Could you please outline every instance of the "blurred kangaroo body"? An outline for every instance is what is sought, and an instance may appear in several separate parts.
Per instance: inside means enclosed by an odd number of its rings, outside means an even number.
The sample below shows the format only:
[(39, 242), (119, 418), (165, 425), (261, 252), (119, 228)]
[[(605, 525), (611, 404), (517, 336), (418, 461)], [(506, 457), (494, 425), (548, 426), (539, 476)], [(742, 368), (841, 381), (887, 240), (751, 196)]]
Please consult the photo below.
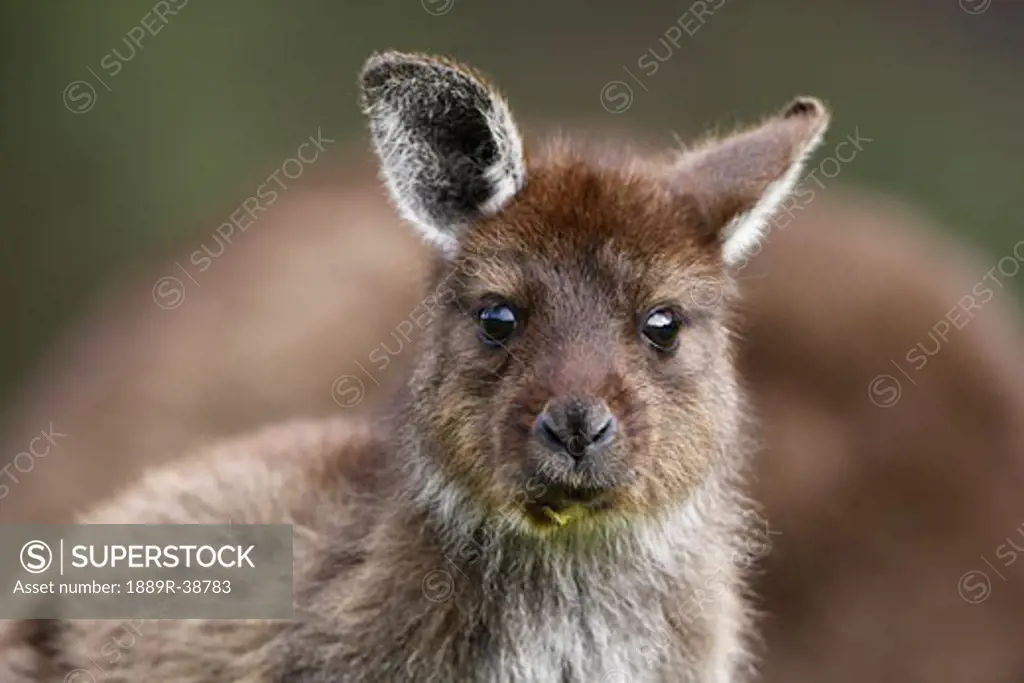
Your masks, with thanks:
[(753, 493), (780, 534), (755, 592), (764, 598), (764, 680), (781, 683), (895, 681), (1003, 683), (1024, 680), (1024, 570), (1011, 543), (1024, 548), (1024, 388), (1024, 338), (1011, 281), (996, 266), (1010, 251), (985, 258), (941, 237), (929, 222), (891, 200), (840, 200), (811, 205), (789, 234), (779, 233), (749, 267), (746, 319), (750, 322), (741, 368), (754, 390), (764, 443)]
[[(927, 223), (892, 202), (832, 193), (821, 195), (789, 224), (769, 235), (767, 247), (741, 272), (750, 326), (741, 361), (761, 416), (764, 442), (754, 494), (765, 503), (775, 548), (758, 588), (765, 596), (764, 680), (783, 682), (890, 680), (1008, 683), (1024, 676), (1024, 577), (1006, 568), (1006, 582), (994, 581), (991, 597), (975, 605), (961, 596), (957, 580), (982, 564), (1024, 520), (1020, 333), (1009, 291), (997, 291), (918, 371), (906, 357), (974, 286), (993, 264), (966, 257), (934, 235)], [(364, 376), (356, 365), (391, 334), (422, 299), (416, 283), (426, 272), (424, 249), (392, 215), (368, 173), (362, 180), (302, 191), (288, 198), (217, 263), (177, 310), (161, 310), (150, 299), (156, 273), (109, 303), (59, 350), (46, 376), (31, 385), (3, 452), (16, 453), (48, 421), (68, 436), (0, 501), (2, 521), (55, 521), (122, 486), (146, 468), (194, 444), (292, 415), (337, 413), (330, 387), (338, 375)], [(872, 403), (871, 382), (880, 375), (894, 375), (902, 393), (888, 408)], [(374, 380), (392, 384), (413, 354), (402, 352)], [(384, 394), (366, 377), (363, 408)], [(293, 297), (315, 296), (315, 303), (295, 307)]]
[[(0, 497), (0, 522), (65, 522), (152, 467), (206, 443), (292, 417), (325, 416), (342, 410), (332, 397), (332, 383), (338, 376), (361, 376), (367, 394), (345, 412), (362, 413), (399, 380), (410, 353), (395, 355), (391, 367), (379, 372), (366, 357), (382, 340), (397, 348), (391, 332), (422, 297), (420, 286), (427, 273), (427, 249), (394, 216), (362, 148), (347, 155), (366, 158), (364, 165), (330, 171), (288, 191), (201, 273), (189, 259), (211, 235), (199, 233), (187, 242), (184, 250), (162, 266), (134, 275), (104, 298), (49, 355), (38, 375), (26, 384), (5, 419), (1, 444), (5, 456), (27, 450), (31, 439), (51, 425), (60, 435), (44, 458), (35, 458), (31, 471), (8, 468), (18, 477)], [(183, 298), (173, 307), (155, 295), (158, 281), (169, 276), (179, 278)], [(176, 265), (181, 263), (198, 281), (193, 283)], [(377, 371), (369, 379), (361, 367)]]

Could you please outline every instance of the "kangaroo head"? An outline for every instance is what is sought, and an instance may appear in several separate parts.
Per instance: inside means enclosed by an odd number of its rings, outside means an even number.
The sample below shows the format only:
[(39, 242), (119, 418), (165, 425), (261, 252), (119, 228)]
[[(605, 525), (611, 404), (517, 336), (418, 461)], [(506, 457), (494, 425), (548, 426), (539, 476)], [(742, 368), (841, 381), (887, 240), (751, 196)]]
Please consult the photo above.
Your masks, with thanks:
[(797, 182), (802, 163), (822, 138), (829, 116), (819, 101), (803, 97), (760, 124), (727, 137), (709, 139), (689, 150), (656, 155), (588, 150), (563, 140), (526, 148), (504, 98), (476, 72), (446, 59), (387, 52), (370, 58), (362, 74), (363, 101), (385, 184), (398, 212), (438, 248), (432, 285), (437, 307), (412, 382), (416, 448), (409, 449), (422, 476), (423, 493), (442, 509), (464, 504), (528, 534), (572, 533), (660, 514), (681, 505), (714, 473), (735, 469), (743, 411), (732, 363), (729, 308), (735, 289), (732, 270), (758, 243), (771, 216)]

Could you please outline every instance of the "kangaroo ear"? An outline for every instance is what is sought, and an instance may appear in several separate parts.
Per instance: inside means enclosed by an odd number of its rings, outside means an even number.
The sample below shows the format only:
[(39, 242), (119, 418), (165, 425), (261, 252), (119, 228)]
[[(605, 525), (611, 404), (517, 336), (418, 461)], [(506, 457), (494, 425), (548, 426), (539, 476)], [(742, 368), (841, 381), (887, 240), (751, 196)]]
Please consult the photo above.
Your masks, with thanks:
[(829, 121), (829, 113), (821, 102), (812, 98), (798, 98), (779, 114), (748, 130), (707, 143), (683, 155), (676, 168), (681, 171), (687, 190), (694, 194), (717, 239), (724, 263), (734, 264), (740, 261), (759, 243), (772, 216), (797, 185), (804, 162), (821, 141)]
[(399, 213), (420, 229), (424, 236), (448, 252), (455, 251), (459, 231), (471, 221), (499, 212), (525, 184), (525, 164), (521, 138), (502, 95), (469, 68), (442, 58), (391, 52), (371, 56), (361, 74), (362, 105), (369, 120), (374, 147), (380, 160), (383, 180)]

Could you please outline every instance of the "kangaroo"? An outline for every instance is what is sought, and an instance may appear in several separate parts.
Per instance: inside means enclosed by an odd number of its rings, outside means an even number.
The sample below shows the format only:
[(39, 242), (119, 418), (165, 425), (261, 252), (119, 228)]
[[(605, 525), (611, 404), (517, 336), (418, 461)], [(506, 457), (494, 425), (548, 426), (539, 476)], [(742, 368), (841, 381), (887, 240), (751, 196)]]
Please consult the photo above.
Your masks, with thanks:
[[(803, 162), (822, 139), (830, 115), (817, 99), (801, 98), (757, 126), (671, 154), (643, 155), (625, 150), (593, 149), (562, 138), (526, 149), (503, 96), (474, 70), (446, 59), (392, 52), (372, 56), (361, 73), (362, 97), (385, 186), (397, 210), (435, 249), (427, 295), (435, 314), (405, 386), (386, 411), (371, 419), (313, 422), (270, 428), (154, 473), (83, 519), (91, 523), (275, 522), (293, 524), (295, 533), (295, 618), (288, 622), (165, 621), (108, 669), (110, 680), (185, 681), (683, 681), (724, 683), (743, 680), (751, 673), (751, 615), (745, 598), (743, 549), (752, 516), (741, 487), (750, 448), (749, 420), (734, 367), (733, 270), (758, 243), (767, 222), (797, 182)], [(25, 622), (23, 638), (39, 655), (26, 680), (63, 681), (118, 626), (107, 622)]]

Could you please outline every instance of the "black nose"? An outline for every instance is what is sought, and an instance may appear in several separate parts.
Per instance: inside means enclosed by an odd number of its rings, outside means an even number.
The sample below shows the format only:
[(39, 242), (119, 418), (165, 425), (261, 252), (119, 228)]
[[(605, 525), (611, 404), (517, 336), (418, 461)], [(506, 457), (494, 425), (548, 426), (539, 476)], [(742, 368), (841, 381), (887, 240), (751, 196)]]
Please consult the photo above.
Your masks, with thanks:
[(584, 399), (572, 397), (550, 401), (545, 408), (536, 419), (533, 431), (536, 438), (549, 449), (558, 453), (566, 453), (577, 460), (598, 451), (614, 439), (617, 428), (617, 421), (605, 403), (598, 399)]

